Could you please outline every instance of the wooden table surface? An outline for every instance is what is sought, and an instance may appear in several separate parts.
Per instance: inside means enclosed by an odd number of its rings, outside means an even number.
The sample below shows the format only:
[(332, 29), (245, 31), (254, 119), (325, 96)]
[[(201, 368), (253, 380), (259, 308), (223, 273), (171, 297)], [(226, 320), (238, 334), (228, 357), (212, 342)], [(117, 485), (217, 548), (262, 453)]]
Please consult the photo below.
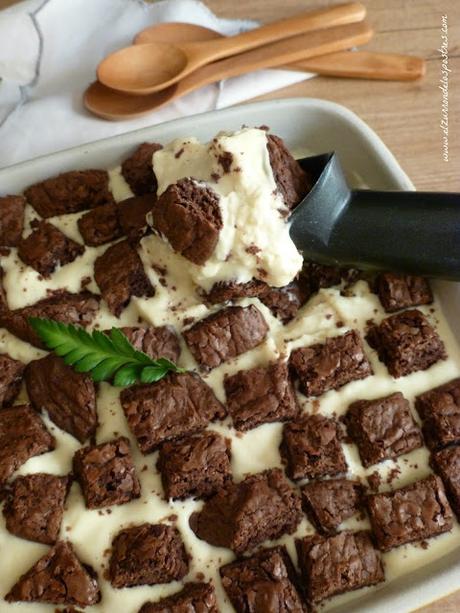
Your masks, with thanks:
[[(460, 0), (363, 0), (368, 10), (368, 17), (376, 32), (375, 37), (368, 46), (369, 50), (415, 54), (427, 59), (427, 75), (421, 82), (397, 83), (325, 78), (316, 78), (261, 97), (259, 99), (302, 96), (328, 99), (347, 106), (368, 123), (380, 136), (395, 155), (418, 189), (429, 190), (460, 191)], [(232, 18), (253, 18), (263, 22), (290, 16), (302, 10), (334, 4), (325, 0), (205, 0), (206, 4), (220, 16)], [(449, 85), (449, 162), (444, 161), (442, 152), (441, 113), (441, 91), (439, 85), (441, 66), (439, 49), (441, 44), (441, 18), (447, 14), (448, 22), (450, 80)], [(460, 591), (422, 609), (418, 613), (458, 613), (460, 609)], [(0, 8), (13, 4), (14, 0), (0, 0)]]

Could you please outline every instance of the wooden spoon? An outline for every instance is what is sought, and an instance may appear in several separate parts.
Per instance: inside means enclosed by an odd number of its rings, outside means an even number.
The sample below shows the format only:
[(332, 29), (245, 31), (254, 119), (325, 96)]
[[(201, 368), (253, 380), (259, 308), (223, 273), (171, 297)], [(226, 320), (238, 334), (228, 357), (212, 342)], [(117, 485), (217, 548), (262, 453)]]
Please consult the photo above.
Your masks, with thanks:
[[(171, 87), (147, 96), (135, 96), (116, 91), (96, 82), (87, 89), (84, 96), (84, 103), (89, 110), (99, 116), (109, 119), (123, 119), (135, 117), (152, 111), (198, 88), (210, 83), (263, 68), (283, 65), (292, 61), (347, 49), (359, 45), (367, 43), (373, 35), (373, 30), (365, 21), (304, 34), (286, 39), (239, 55), (216, 62), (201, 68)], [(145, 45), (138, 45), (139, 49)]]
[[(327, 76), (381, 80), (396, 80), (407, 81), (421, 78), (425, 73), (425, 62), (422, 58), (408, 55), (359, 51), (343, 51), (296, 62), (280, 68), (301, 71), (305, 71)], [(134, 44), (145, 44), (157, 41), (174, 43), (182, 42), (202, 42), (224, 37), (225, 36), (209, 28), (193, 24), (174, 22), (168, 22), (151, 26), (138, 33), (134, 39)]]
[(330, 8), (311, 11), (285, 20), (272, 23), (241, 34), (237, 36), (197, 43), (174, 44), (163, 42), (157, 42), (127, 47), (108, 56), (98, 66), (97, 73), (99, 81), (108, 87), (129, 93), (143, 95), (155, 92), (170, 86), (199, 68), (219, 59), (227, 57), (302, 33), (315, 31), (345, 24), (355, 23), (363, 20), (366, 12), (364, 6), (359, 3), (349, 3)]

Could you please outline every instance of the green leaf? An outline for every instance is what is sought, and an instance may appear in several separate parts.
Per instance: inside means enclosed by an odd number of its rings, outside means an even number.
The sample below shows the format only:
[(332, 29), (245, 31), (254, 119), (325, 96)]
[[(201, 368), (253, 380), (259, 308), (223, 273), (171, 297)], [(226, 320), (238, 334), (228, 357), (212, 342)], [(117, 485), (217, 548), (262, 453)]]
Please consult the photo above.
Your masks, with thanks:
[(156, 360), (156, 363), (163, 368), (169, 371), (173, 371), (178, 373), (182, 373), (186, 371), (185, 370), (179, 367), (167, 358), (160, 358)]
[(132, 385), (138, 382), (140, 378), (141, 367), (137, 366), (125, 366), (117, 371), (114, 377), (114, 385), (121, 387)]
[(83, 357), (74, 366), (75, 370), (80, 373), (85, 373), (90, 372), (102, 361), (100, 354), (94, 353), (89, 353)]
[(159, 381), (169, 372), (175, 372), (180, 373), (185, 371), (166, 358), (155, 360), (132, 345), (122, 330), (113, 327), (108, 335), (99, 331), (88, 332), (83, 328), (63, 323), (53, 320), (31, 317), (29, 323), (46, 347), (62, 357), (65, 363), (81, 373), (90, 373), (94, 381), (112, 381), (115, 386), (127, 386), (138, 382), (149, 383)]
[(121, 332), (121, 330), (113, 327), (110, 332), (110, 339), (114, 347), (119, 351), (126, 355), (131, 355), (133, 358), (137, 354), (135, 349), (128, 340), (126, 336)]
[(158, 381), (164, 377), (167, 371), (161, 367), (147, 366), (142, 369), (141, 375), (141, 383), (150, 383)]

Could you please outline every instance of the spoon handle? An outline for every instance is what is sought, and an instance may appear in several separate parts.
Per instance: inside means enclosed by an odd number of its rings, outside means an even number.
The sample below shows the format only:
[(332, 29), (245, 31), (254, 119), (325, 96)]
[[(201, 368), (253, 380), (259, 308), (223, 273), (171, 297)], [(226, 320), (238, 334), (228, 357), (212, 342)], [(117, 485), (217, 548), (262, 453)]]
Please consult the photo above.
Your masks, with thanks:
[(425, 73), (426, 65), (423, 59), (415, 56), (396, 54), (361, 51), (354, 52), (344, 51), (299, 61), (287, 67), (293, 70), (312, 72), (327, 76), (381, 80), (397, 80), (406, 81), (421, 78)]
[(311, 11), (283, 20), (271, 23), (235, 36), (198, 43), (190, 43), (183, 46), (197, 64), (201, 64), (204, 59), (208, 62), (234, 55), (258, 47), (303, 33), (362, 21), (366, 14), (366, 9), (361, 3), (353, 2), (324, 9)]
[(264, 68), (280, 66), (284, 64), (307, 58), (343, 50), (358, 45), (366, 44), (371, 38), (374, 32), (366, 22), (359, 22), (304, 34), (289, 38), (230, 58), (224, 59), (204, 67), (181, 80), (177, 85), (173, 95), (166, 102), (181, 96), (207, 84)]
[[(371, 52), (365, 51), (344, 51), (299, 61), (294, 64), (280, 67), (286, 69), (311, 72), (326, 76), (334, 76), (342, 78), (357, 78), (377, 80), (393, 80), (404, 81), (415, 80), (424, 76), (426, 69), (426, 64), (424, 59), (414, 56), (399, 54)], [(201, 42), (223, 38), (222, 34), (210, 29), (186, 23), (167, 23), (148, 27), (137, 34), (134, 39), (134, 44), (144, 44), (158, 41), (171, 42), (171, 30), (180, 41), (180, 36), (187, 42)]]

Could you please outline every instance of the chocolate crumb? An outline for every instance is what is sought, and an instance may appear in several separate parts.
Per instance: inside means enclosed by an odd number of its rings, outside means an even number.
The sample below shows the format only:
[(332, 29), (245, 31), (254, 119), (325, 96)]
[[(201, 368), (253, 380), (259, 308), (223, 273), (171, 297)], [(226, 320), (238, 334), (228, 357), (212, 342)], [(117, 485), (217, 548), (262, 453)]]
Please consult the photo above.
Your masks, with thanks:
[(166, 276), (167, 272), (167, 268), (159, 265), (157, 264), (152, 264), (152, 268), (158, 275), (163, 277)]
[(82, 278), (80, 283), (81, 291), (82, 291), (90, 284), (92, 280), (90, 276), (86, 276)]
[(233, 156), (231, 152), (227, 151), (219, 155), (217, 159), (219, 164), (221, 165), (224, 171), (227, 175), (230, 171), (231, 166), (233, 162)]
[(257, 268), (257, 271), (260, 276), (260, 277), (265, 278), (268, 276), (268, 272), (265, 269), (261, 268)]
[(374, 471), (374, 472), (367, 476), (367, 481), (371, 490), (374, 491), (378, 491), (382, 481), (381, 478), (380, 474), (376, 471)]
[(388, 474), (386, 481), (389, 485), (400, 475), (401, 471), (399, 467), (400, 466), (395, 466)]

